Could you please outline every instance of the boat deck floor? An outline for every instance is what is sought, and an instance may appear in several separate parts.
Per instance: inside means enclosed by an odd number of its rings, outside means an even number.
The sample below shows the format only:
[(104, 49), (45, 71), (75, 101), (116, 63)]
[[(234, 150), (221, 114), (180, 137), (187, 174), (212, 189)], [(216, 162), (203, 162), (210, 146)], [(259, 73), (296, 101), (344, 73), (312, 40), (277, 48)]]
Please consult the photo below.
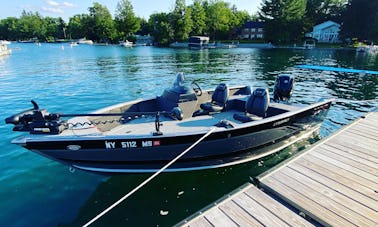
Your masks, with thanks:
[[(79, 117), (73, 118), (68, 121), (71, 125), (69, 129), (63, 131), (60, 135), (63, 136), (82, 136), (103, 135), (107, 136), (128, 135), (135, 137), (152, 135), (155, 131), (155, 116), (143, 116), (131, 120), (126, 123), (122, 124), (118, 122), (95, 125), (91, 124), (89, 120), (85, 117)], [(214, 114), (198, 116), (193, 118), (183, 119), (182, 121), (174, 120), (164, 116), (160, 116), (160, 121), (162, 125), (159, 130), (165, 134), (175, 134), (179, 133), (181, 134), (197, 132), (201, 133), (208, 130), (211, 127), (223, 120), (227, 120), (231, 125), (236, 126), (243, 123), (233, 119), (233, 114), (242, 112), (234, 110), (230, 110), (228, 111)], [(226, 129), (224, 128), (219, 128), (219, 130)], [(71, 126), (73, 124), (78, 124), (75, 126)], [(84, 124), (86, 122), (89, 124)]]
[[(196, 116), (198, 117), (185, 119), (181, 121), (175, 120), (165, 117), (161, 117), (162, 126), (160, 127), (160, 131), (164, 133), (179, 133), (191, 132), (199, 131), (197, 132), (207, 131), (209, 127), (213, 126), (223, 120), (227, 120), (230, 124), (235, 125), (241, 124), (242, 123), (232, 118), (235, 113), (239, 113), (241, 112), (233, 110), (210, 115)], [(155, 117), (151, 116), (146, 116), (148, 117), (144, 117), (132, 120), (126, 124), (120, 125), (109, 131), (104, 132), (104, 134), (109, 135), (120, 135), (131, 134), (136, 136), (149, 134), (150, 136), (155, 130)]]
[[(93, 121), (86, 117), (76, 117), (69, 120), (68, 122), (70, 126), (69, 129), (63, 131), (59, 136), (112, 136), (127, 135), (133, 137), (150, 136), (156, 131), (155, 126), (155, 116), (147, 115), (144, 116), (136, 117), (124, 123), (120, 123), (116, 117), (103, 117)], [(187, 134), (192, 134), (196, 132), (201, 133), (208, 131), (210, 127), (214, 126), (224, 120), (233, 127), (237, 127), (244, 123), (234, 119), (233, 117), (236, 113), (240, 114), (244, 112), (238, 110), (230, 109), (226, 111), (213, 114), (203, 115), (184, 119), (180, 121), (171, 119), (171, 118), (161, 115), (160, 120), (161, 125), (160, 130), (164, 135)], [(284, 110), (288, 112), (298, 110), (300, 107), (276, 103), (271, 103), (270, 108), (276, 108)], [(225, 130), (225, 127), (218, 127), (217, 130)]]

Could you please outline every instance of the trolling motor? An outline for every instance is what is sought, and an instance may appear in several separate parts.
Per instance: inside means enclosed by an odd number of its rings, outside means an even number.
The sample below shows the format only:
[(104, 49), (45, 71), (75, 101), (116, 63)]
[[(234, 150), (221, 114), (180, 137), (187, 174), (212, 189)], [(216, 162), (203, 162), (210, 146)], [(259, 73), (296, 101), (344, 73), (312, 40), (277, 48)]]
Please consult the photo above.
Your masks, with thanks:
[(151, 112), (134, 112), (112, 113), (100, 113), (78, 114), (67, 114), (49, 113), (44, 109), (40, 109), (37, 103), (33, 100), (31, 100), (32, 105), (33, 103), (33, 108), (19, 113), (5, 119), (5, 123), (14, 125), (13, 131), (18, 131), (29, 132), (32, 134), (59, 134), (68, 127), (65, 121), (61, 120), (62, 117), (70, 117), (85, 116), (89, 117), (112, 116), (120, 116), (123, 123), (128, 122), (124, 119), (143, 115), (156, 116), (155, 127), (157, 135), (161, 135), (160, 128), (161, 125), (160, 120), (160, 115), (170, 118), (174, 120), (183, 120), (183, 114), (182, 110), (178, 107), (174, 107), (171, 111)]
[(282, 74), (278, 75), (275, 82), (274, 91), (274, 95), (273, 100), (277, 102), (284, 101), (288, 101), (291, 97), (294, 85), (294, 76), (292, 75), (285, 74)]
[(63, 131), (66, 127), (61, 123), (63, 123), (60, 119), (59, 114), (52, 114), (48, 113), (45, 109), (40, 109), (37, 103), (33, 100), (31, 100), (32, 105), (33, 103), (33, 108), (19, 113), (5, 119), (6, 124), (15, 124), (13, 131), (27, 131), (33, 134), (58, 134)]

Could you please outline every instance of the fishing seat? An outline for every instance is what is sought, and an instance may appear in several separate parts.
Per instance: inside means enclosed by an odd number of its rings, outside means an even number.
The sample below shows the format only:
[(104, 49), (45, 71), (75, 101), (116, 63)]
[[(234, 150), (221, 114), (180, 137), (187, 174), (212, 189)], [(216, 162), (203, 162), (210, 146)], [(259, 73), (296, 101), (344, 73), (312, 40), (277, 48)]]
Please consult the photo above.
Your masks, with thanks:
[(225, 106), (229, 96), (229, 88), (227, 84), (223, 83), (222, 83), (217, 86), (212, 95), (212, 99), (211, 102), (203, 103), (200, 106), (201, 109), (207, 112), (219, 112), (223, 110)]
[(245, 105), (245, 113), (243, 114), (234, 114), (234, 119), (244, 123), (247, 122), (260, 120), (266, 117), (266, 113), (269, 105), (269, 94), (267, 89), (265, 88), (256, 88), (250, 96), (249, 96), (247, 101)]

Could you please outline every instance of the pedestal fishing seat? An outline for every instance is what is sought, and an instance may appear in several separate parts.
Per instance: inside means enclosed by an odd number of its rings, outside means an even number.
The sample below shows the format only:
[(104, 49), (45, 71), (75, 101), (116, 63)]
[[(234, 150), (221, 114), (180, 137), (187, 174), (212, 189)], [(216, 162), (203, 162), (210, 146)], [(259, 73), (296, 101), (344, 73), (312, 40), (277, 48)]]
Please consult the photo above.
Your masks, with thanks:
[(249, 97), (245, 105), (245, 113), (243, 114), (234, 114), (234, 119), (243, 122), (243, 123), (253, 121), (260, 120), (266, 117), (266, 112), (268, 108), (269, 104), (269, 94), (267, 89), (263, 88), (256, 88), (253, 92)]
[(227, 84), (223, 83), (222, 83), (217, 86), (212, 95), (212, 99), (211, 102), (203, 103), (200, 106), (201, 109), (207, 112), (219, 112), (223, 110), (227, 102), (229, 95), (229, 88)]

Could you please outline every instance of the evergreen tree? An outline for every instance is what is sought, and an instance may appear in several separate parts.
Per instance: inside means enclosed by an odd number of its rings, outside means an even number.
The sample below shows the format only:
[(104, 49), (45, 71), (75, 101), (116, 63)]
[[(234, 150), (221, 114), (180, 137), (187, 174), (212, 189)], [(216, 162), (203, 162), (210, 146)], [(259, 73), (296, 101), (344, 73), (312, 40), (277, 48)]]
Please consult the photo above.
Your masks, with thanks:
[(306, 0), (264, 0), (261, 6), (261, 10), (259, 13), (260, 18), (265, 22), (265, 39), (271, 42), (276, 43), (292, 43), (301, 40), (304, 35), (304, 20), (306, 9)]
[(130, 36), (130, 34), (137, 32), (140, 28), (140, 19), (134, 15), (133, 7), (129, 0), (122, 0), (117, 4), (115, 18), (115, 23), (117, 28), (120, 33), (121, 36)]

